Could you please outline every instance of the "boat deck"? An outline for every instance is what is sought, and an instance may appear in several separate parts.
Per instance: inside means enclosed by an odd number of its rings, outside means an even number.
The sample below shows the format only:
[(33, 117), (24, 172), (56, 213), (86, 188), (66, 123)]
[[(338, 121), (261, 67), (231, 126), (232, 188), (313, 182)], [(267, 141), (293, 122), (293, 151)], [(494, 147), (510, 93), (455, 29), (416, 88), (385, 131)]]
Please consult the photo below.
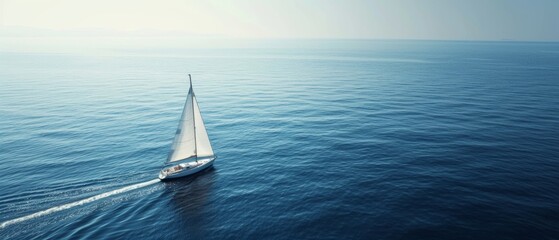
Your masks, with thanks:
[(171, 175), (175, 173), (180, 172), (184, 170), (195, 168), (205, 164), (211, 160), (209, 159), (205, 159), (201, 160), (184, 163), (178, 164), (179, 165), (169, 167), (162, 170), (166, 175)]

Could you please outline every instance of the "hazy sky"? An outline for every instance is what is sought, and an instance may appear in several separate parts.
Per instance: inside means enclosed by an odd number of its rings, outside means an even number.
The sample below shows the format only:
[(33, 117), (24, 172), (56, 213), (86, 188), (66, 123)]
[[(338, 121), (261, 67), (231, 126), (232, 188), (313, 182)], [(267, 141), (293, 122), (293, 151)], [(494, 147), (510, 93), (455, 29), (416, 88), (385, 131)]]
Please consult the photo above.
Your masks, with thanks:
[(559, 0), (471, 0), (465, 1), (443, 0), (383, 0), (379, 1), (343, 0), (214, 0), (167, 0), (163, 1), (121, 0), (0, 0), (0, 23), (3, 31), (2, 36), (17, 35), (78, 33), (83, 34), (156, 34), (229, 37), (238, 38), (332, 38), (419, 39), (480, 40), (518, 40), (559, 41)]

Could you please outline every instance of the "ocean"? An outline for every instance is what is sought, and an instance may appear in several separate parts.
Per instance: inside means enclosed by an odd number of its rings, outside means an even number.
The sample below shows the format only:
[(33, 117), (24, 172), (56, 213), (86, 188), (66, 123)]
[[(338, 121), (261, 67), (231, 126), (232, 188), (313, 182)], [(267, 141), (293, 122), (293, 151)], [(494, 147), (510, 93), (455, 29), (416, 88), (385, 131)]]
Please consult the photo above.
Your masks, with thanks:
[[(313, 40), (300, 44), (232, 48), (112, 49), (100, 53), (0, 52), (0, 238), (5, 239), (559, 239), (559, 43), (372, 40), (334, 40), (314, 46)], [(187, 92), (189, 72), (193, 78), (193, 85), (217, 159), (213, 168), (195, 176), (169, 182), (155, 180), (169, 152)]]

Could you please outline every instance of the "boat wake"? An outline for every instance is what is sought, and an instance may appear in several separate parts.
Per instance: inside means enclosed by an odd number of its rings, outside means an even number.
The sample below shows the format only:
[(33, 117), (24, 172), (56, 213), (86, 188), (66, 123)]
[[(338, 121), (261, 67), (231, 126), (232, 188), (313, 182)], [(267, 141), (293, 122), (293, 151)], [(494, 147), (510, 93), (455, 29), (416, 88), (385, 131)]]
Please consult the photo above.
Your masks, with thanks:
[(54, 207), (25, 216), (6, 221), (0, 224), (0, 229), (8, 226), (14, 224), (22, 222), (46, 215), (56, 212), (79, 206), (111, 196), (151, 185), (161, 181), (158, 179), (148, 181), (131, 185), (118, 189), (100, 194), (84, 199), (74, 202)]

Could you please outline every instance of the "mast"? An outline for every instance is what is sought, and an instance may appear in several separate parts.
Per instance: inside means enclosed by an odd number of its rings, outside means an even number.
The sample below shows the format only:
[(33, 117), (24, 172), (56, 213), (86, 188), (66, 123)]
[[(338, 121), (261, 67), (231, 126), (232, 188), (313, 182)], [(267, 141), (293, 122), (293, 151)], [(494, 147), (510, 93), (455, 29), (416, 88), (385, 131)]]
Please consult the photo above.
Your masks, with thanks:
[[(194, 130), (194, 144), (195, 150), (194, 148), (195, 157), (195, 161), (198, 162), (197, 159), (197, 150), (196, 133), (196, 124), (195, 120), (194, 105), (194, 100), (191, 101), (192, 105), (192, 114)], [(194, 92), (193, 92), (191, 76), (192, 75), (188, 74), (189, 75), (190, 85), (190, 91), (192, 91), (192, 99), (194, 96)]]

